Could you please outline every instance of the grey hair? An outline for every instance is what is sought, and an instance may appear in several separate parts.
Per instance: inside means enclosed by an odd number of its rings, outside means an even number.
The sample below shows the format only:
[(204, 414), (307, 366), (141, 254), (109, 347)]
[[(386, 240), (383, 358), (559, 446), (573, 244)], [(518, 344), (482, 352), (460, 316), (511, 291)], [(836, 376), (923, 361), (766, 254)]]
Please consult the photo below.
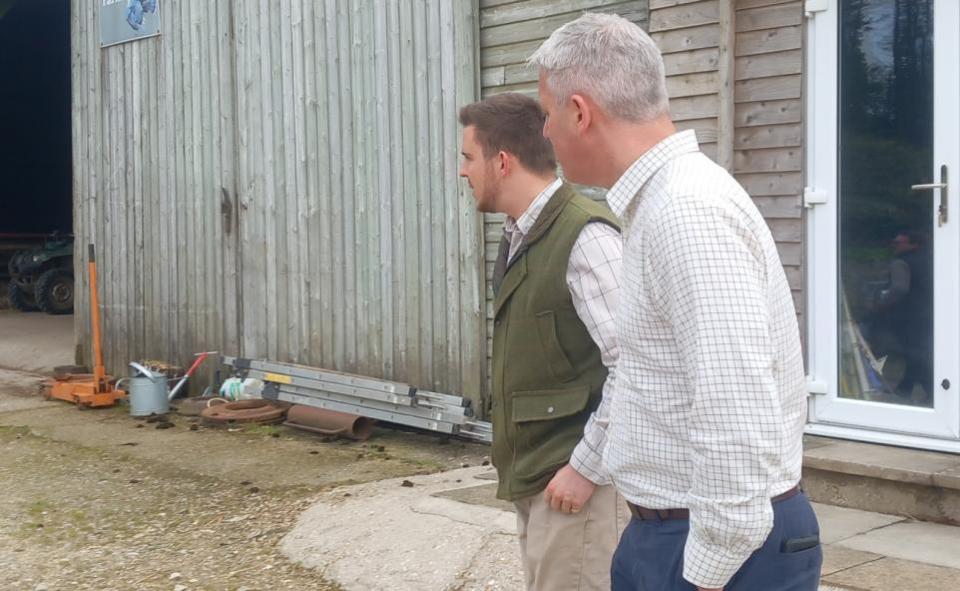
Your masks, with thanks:
[(555, 96), (558, 106), (564, 105), (572, 95), (580, 93), (588, 95), (611, 116), (633, 122), (649, 121), (669, 112), (663, 61), (659, 48), (646, 32), (633, 23), (617, 15), (596, 13), (587, 13), (555, 30), (528, 60), (528, 64), (540, 69), (551, 92)]

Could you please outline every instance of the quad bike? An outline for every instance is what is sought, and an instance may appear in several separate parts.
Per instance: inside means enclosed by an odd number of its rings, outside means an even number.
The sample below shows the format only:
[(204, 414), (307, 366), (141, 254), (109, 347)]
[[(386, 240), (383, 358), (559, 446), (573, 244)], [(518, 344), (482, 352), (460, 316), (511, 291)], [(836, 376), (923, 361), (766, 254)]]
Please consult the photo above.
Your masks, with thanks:
[(73, 236), (60, 236), (55, 233), (47, 240), (43, 246), (32, 250), (18, 252), (11, 259), (9, 263), (10, 282), (9, 287), (9, 297), (11, 304), (15, 309), (26, 312), (39, 309), (50, 314), (67, 314), (73, 312), (74, 292), (73, 253)]

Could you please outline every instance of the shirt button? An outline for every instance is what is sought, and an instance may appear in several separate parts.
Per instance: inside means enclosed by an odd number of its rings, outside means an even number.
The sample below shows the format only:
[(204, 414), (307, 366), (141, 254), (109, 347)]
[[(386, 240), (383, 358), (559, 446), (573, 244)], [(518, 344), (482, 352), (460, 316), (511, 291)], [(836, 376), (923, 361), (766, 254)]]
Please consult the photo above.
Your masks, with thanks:
[(547, 408), (547, 413), (550, 414), (554, 413), (554, 408), (555, 407), (551, 406)]

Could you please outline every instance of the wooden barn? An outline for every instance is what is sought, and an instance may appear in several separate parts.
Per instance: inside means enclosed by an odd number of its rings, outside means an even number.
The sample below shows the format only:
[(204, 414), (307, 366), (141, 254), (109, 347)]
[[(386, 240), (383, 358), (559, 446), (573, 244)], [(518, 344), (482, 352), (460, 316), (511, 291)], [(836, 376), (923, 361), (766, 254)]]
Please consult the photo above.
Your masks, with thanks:
[[(960, 452), (960, 292), (960, 203), (951, 175), (960, 172), (960, 136), (955, 106), (960, 95), (960, 6), (949, 0), (348, 0), (205, 3), (159, 0), (159, 34), (120, 44), (103, 44), (99, 1), (72, 0), (74, 216), (79, 277), (82, 245), (95, 242), (100, 250), (107, 364), (117, 373), (135, 358), (187, 359), (194, 351), (213, 349), (400, 380), (481, 400), (486, 396), (491, 325), (491, 275), (502, 219), (475, 213), (467, 186), (457, 178), (458, 106), (504, 90), (536, 94), (536, 75), (524, 61), (555, 28), (587, 11), (617, 12), (648, 30), (664, 52), (673, 117), (680, 128), (696, 130), (703, 151), (733, 173), (751, 195), (773, 231), (793, 293), (806, 348), (811, 395), (810, 432)], [(76, 336), (80, 358), (88, 356), (89, 325), (85, 297), (79, 297)]]

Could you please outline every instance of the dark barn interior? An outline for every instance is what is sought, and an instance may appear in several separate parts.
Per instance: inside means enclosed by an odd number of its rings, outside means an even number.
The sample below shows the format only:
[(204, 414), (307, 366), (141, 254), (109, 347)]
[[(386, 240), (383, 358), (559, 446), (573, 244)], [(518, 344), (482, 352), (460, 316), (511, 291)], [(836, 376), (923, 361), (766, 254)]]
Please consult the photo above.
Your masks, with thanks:
[(0, 0), (0, 135), (3, 147), (0, 168), (0, 235), (46, 234), (55, 231), (68, 234), (72, 228), (72, 194), (70, 66), (70, 8), (68, 0)]

